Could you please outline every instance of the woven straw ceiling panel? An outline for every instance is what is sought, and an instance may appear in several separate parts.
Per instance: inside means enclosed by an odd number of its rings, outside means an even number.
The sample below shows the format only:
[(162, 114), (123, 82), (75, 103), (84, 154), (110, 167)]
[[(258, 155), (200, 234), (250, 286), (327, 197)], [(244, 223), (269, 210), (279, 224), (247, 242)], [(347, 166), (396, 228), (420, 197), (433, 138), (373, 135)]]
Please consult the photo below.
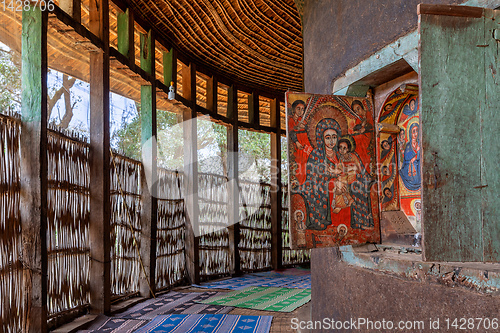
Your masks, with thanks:
[(221, 72), (236, 81), (252, 87), (269, 88), (280, 91), (302, 89), (302, 37), (300, 17), (294, 0), (179, 0), (130, 0), (132, 7), (161, 31), (167, 39), (176, 44), (181, 52), (185, 53), (196, 59), (196, 62), (215, 72)]

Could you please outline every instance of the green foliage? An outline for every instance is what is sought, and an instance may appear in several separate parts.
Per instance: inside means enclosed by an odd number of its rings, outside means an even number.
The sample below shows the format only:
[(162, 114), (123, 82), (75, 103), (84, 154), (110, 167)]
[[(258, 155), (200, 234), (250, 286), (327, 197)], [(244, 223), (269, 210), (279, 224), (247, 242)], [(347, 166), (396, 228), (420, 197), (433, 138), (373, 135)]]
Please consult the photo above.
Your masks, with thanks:
[(271, 164), (270, 153), (270, 134), (264, 133), (254, 132), (240, 129), (239, 132), (238, 144), (240, 163), (240, 173), (248, 167), (244, 165), (247, 160), (255, 161), (255, 165), (249, 167), (251, 168), (241, 177), (254, 181), (261, 181), (270, 182), (271, 178), (270, 169)]
[[(197, 121), (197, 130), (198, 166), (200, 172), (213, 173), (227, 176), (227, 127), (199, 117)], [(240, 176), (249, 180), (270, 182), (271, 175), (270, 170), (271, 163), (270, 156), (270, 134), (255, 132), (244, 130), (239, 130), (239, 154)], [(173, 113), (165, 111), (157, 111), (157, 120), (158, 166), (164, 168), (182, 170), (184, 149), (183, 127), (180, 117)], [(122, 122), (122, 126), (116, 131), (113, 137), (114, 146), (127, 156), (139, 160), (141, 159), (141, 132), (140, 105), (137, 103), (138, 113), (133, 116), (132, 120)], [(286, 149), (282, 149), (282, 160), (286, 159)]]
[(6, 50), (0, 47), (0, 112), (4, 112), (8, 113), (13, 111), (18, 112), (20, 111), (21, 101), (21, 69), (19, 56), (14, 53), (16, 52)]
[[(113, 147), (117, 149), (129, 157), (137, 160), (141, 160), (141, 116), (140, 118), (141, 110), (140, 103), (136, 103), (137, 113), (133, 114), (130, 112), (124, 114), (120, 128), (112, 135)], [(169, 112), (161, 111), (157, 111), (157, 130), (159, 134), (162, 131), (170, 128), (177, 123), (177, 115)]]

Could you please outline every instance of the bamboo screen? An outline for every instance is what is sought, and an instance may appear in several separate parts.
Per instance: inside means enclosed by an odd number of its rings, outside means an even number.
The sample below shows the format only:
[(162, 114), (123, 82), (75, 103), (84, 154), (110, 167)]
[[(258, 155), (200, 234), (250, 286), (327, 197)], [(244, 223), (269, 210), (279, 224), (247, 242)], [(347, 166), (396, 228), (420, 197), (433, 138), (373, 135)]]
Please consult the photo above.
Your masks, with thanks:
[(156, 267), (156, 286), (158, 290), (170, 287), (172, 285), (178, 284), (186, 277), (185, 264), (185, 222), (183, 192), (183, 175), (175, 171), (171, 171), (159, 168), (158, 171), (159, 182), (158, 187), (158, 204)]
[(282, 188), (282, 259), (283, 265), (288, 265), (305, 263), (310, 261), (310, 250), (294, 250), (290, 249), (289, 219), (289, 210), (288, 189), (287, 185), (283, 185)]
[(199, 175), (198, 189), (200, 216), (199, 215), (201, 237), (199, 239), (199, 248), (200, 276), (207, 278), (213, 276), (228, 274), (232, 266), (229, 248), (228, 219), (227, 211), (228, 211), (227, 177), (211, 174), (201, 173)]
[(138, 251), (140, 247), (140, 242), (141, 226), (140, 222), (141, 208), (141, 163), (117, 154), (113, 154), (110, 168), (111, 178), (111, 292), (113, 296), (120, 296), (129, 295), (138, 292), (139, 288), (140, 266)]
[(90, 178), (88, 161), (89, 147), (83, 140), (72, 139), (75, 135), (65, 135), (49, 130), (47, 154), (48, 155), (47, 232), (48, 274), (48, 311), (49, 317), (67, 310), (83, 306), (90, 303), (89, 280), (89, 213), (90, 209), (89, 196), (89, 184)]
[(245, 271), (258, 270), (271, 267), (271, 196), (270, 194), (271, 186), (267, 184), (240, 180), (240, 236), (239, 249), (241, 264), (241, 269)]
[(0, 114), (0, 332), (17, 332), (21, 330), (21, 319), (24, 315), (22, 303), (23, 296), (22, 279), (23, 274), (21, 257), (22, 251), (20, 216), (20, 150), (20, 121)]

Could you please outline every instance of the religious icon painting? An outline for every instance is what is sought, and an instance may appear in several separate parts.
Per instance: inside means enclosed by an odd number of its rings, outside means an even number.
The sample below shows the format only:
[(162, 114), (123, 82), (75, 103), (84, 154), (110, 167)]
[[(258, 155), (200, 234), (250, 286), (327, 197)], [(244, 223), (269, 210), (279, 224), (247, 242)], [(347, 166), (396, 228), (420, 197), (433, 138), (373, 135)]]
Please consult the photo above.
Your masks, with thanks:
[(421, 232), (421, 174), (420, 159), (421, 153), (418, 90), (418, 85), (408, 84), (398, 88), (388, 95), (380, 111), (377, 124), (397, 125), (400, 133), (379, 133), (377, 148), (380, 168), (379, 173), (381, 186), (380, 207), (381, 212), (399, 210), (403, 211), (417, 232)]
[(289, 92), (286, 94), (287, 116), (287, 128), (289, 167), (290, 227), (291, 245), (294, 249), (337, 246), (380, 242), (379, 209), (373, 113), (371, 99)]

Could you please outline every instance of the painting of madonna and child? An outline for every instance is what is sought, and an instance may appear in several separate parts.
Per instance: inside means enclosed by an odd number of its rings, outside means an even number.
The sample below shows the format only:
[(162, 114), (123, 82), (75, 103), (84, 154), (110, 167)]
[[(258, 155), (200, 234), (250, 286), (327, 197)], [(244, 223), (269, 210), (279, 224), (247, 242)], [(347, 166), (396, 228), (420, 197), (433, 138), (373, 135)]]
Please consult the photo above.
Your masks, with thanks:
[(328, 247), (355, 244), (376, 243), (380, 241), (376, 165), (373, 107), (369, 99), (337, 96), (330, 96), (288, 92), (286, 96), (287, 112), (287, 131), (288, 145), (290, 190), (290, 231), (292, 248)]

